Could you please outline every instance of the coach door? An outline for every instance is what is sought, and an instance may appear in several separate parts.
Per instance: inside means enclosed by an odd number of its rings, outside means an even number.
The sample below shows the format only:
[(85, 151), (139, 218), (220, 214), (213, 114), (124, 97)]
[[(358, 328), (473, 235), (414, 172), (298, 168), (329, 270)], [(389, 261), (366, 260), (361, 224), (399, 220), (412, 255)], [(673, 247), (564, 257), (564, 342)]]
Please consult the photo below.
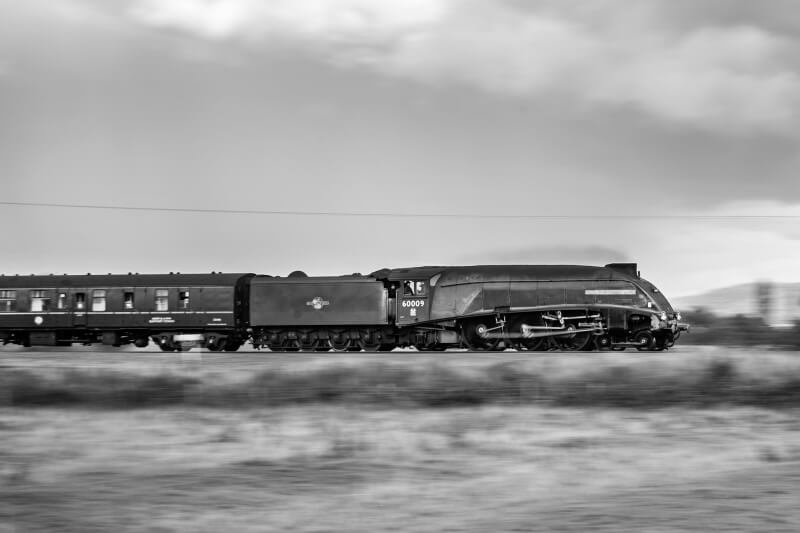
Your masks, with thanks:
[(429, 319), (429, 286), (427, 280), (404, 280), (398, 290), (397, 299), (398, 303), (397, 316), (398, 322), (407, 324), (410, 323), (426, 321)]
[(73, 326), (78, 327), (87, 326), (87, 297), (88, 291), (84, 289), (76, 289), (72, 291), (72, 306)]

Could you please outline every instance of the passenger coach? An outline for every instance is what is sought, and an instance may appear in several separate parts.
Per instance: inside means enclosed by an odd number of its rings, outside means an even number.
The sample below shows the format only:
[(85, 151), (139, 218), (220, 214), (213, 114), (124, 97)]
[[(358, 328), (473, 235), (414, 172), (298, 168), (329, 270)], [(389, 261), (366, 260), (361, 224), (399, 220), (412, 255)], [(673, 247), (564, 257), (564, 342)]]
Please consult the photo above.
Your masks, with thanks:
[(76, 343), (86, 344), (99, 343), (115, 346), (131, 343), (144, 348), (152, 339), (163, 351), (183, 350), (199, 343), (213, 350), (237, 350), (245, 340), (239, 335), (240, 327), (236, 310), (245, 297), (246, 281), (253, 274), (211, 274), (123, 275), (96, 275), (0, 276), (0, 340), (5, 344), (64, 346)]

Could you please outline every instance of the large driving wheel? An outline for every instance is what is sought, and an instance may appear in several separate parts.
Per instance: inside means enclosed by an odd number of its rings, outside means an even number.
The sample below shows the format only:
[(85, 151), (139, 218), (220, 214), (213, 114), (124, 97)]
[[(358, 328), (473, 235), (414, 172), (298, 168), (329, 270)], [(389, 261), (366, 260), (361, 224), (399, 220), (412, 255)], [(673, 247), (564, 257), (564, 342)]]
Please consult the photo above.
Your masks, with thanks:
[(462, 328), (463, 338), (469, 349), (478, 351), (493, 350), (497, 348), (502, 337), (499, 329), (491, 329), (498, 327), (493, 316), (488, 316), (469, 320), (462, 323)]
[(572, 351), (583, 350), (588, 345), (592, 338), (592, 332), (587, 332), (580, 333), (578, 332), (573, 332), (578, 329), (574, 324), (566, 324), (565, 328), (569, 333), (556, 337), (558, 343), (561, 348)]
[(518, 349), (525, 349), (531, 351), (539, 350), (544, 343), (544, 337), (523, 337), (522, 325), (525, 324), (532, 325), (536, 322), (534, 317), (519, 317), (512, 320), (508, 330), (508, 337), (512, 346)]

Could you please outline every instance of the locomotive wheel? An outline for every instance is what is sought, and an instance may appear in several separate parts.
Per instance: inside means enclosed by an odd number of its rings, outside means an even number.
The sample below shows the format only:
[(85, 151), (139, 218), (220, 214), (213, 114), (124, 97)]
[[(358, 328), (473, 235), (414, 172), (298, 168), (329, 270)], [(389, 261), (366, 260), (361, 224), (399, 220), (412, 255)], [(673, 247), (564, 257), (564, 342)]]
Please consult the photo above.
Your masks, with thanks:
[(640, 331), (634, 335), (633, 342), (637, 344), (636, 348), (640, 351), (648, 351), (652, 350), (655, 344), (655, 340), (651, 332), (647, 331)]
[(159, 344), (159, 347), (162, 351), (166, 352), (170, 352), (175, 351), (175, 347), (171, 345), (165, 344)]
[(523, 316), (513, 321), (509, 329), (510, 334), (514, 335), (514, 337), (510, 339), (510, 343), (513, 347), (518, 349), (521, 348), (530, 351), (534, 351), (539, 349), (544, 344), (544, 337), (532, 338), (526, 338), (522, 337), (522, 324), (526, 322), (526, 320)]
[(230, 352), (234, 352), (236, 351), (240, 348), (241, 344), (237, 342), (233, 341), (227, 341), (225, 344), (224, 350)]
[(595, 341), (595, 345), (597, 349), (602, 351), (611, 349), (611, 340), (610, 335), (604, 334), (596, 337)]
[[(591, 340), (592, 334), (591, 332), (586, 332), (582, 333), (573, 333), (561, 336), (556, 338), (558, 343), (563, 349), (572, 351), (583, 350), (588, 345)], [(570, 324), (565, 327), (569, 331), (577, 329), (573, 324)]]
[(487, 337), (492, 322), (491, 317), (482, 317), (466, 322), (462, 326), (463, 337), (469, 349), (477, 351), (492, 350), (496, 349), (500, 342), (500, 338), (491, 338)]

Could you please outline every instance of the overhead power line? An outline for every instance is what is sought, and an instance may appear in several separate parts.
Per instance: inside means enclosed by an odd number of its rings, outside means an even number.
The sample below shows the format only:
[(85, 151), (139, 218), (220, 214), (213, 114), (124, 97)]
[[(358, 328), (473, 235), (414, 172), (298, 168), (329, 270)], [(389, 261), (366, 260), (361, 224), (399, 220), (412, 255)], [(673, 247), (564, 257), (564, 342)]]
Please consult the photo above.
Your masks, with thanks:
[(213, 209), (169, 207), (104, 205), (0, 201), (0, 205), (22, 207), (80, 209), (151, 212), (250, 215), (353, 217), (418, 218), (465, 219), (793, 219), (800, 218), (800, 215), (732, 215), (650, 214), (497, 214), (475, 213), (429, 213), (340, 211), (263, 210), (247, 209)]

